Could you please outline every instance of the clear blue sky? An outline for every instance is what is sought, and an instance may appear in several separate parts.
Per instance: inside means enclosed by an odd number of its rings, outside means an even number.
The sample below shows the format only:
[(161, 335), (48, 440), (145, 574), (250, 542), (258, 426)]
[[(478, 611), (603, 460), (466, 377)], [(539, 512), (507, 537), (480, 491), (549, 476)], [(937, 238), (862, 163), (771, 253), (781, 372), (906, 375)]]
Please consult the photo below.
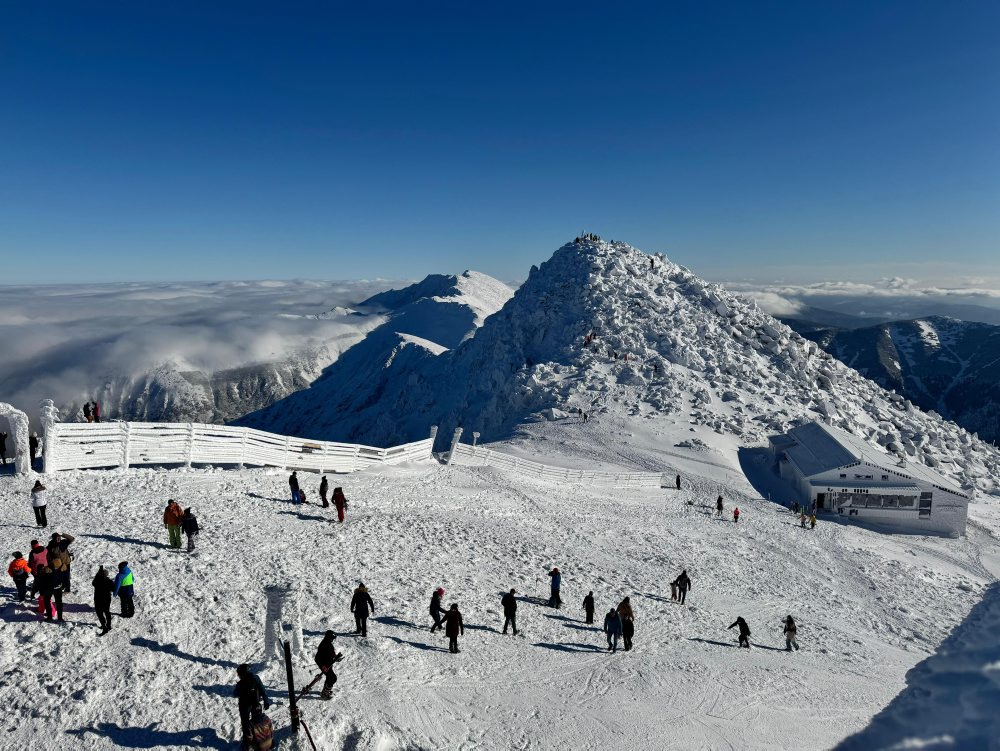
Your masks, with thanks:
[(944, 258), (956, 268), (1000, 275), (1000, 2), (963, 2), (504, 3), (162, 3), (7, 2), (0, 7), (0, 282), (262, 278), (406, 278), (470, 267), (513, 280), (583, 229), (660, 252), (713, 278), (824, 276), (823, 264), (846, 263), (913, 276)]

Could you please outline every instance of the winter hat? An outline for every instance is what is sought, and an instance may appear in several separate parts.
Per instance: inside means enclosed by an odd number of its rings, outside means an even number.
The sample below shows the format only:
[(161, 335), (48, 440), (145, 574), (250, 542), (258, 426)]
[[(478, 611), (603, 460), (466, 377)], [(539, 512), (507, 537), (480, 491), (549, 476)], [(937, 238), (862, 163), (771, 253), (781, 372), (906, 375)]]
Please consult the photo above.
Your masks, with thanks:
[(331, 630), (327, 630), (324, 635), (324, 638), (332, 639), (336, 639), (336, 634)]
[(120, 570), (128, 566), (128, 565), (127, 561), (123, 561), (118, 564), (119, 571)]
[(444, 596), (445, 592), (444, 588), (440, 587), (436, 590), (436, 593), (440, 596)]
[(23, 558), (23, 554), (19, 551), (16, 551), (12, 553), (13, 558), (15, 559), (19, 559)]

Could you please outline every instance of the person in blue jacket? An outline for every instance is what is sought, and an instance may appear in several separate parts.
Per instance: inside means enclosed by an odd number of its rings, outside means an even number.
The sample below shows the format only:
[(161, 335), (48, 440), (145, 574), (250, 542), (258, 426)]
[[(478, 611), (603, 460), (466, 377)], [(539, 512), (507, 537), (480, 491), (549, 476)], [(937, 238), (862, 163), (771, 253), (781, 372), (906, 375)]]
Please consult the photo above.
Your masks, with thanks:
[(551, 591), (549, 603), (549, 606), (558, 609), (561, 607), (560, 587), (561, 587), (561, 574), (558, 567), (554, 567), (548, 574), (551, 578)]
[(126, 561), (123, 561), (118, 564), (118, 573), (115, 579), (114, 595), (120, 598), (121, 602), (121, 617), (130, 618), (134, 616), (134, 576)]
[(619, 638), (621, 636), (623, 628), (621, 617), (617, 610), (612, 608), (606, 616), (604, 623), (604, 630), (607, 636), (608, 648), (612, 653), (616, 652)]

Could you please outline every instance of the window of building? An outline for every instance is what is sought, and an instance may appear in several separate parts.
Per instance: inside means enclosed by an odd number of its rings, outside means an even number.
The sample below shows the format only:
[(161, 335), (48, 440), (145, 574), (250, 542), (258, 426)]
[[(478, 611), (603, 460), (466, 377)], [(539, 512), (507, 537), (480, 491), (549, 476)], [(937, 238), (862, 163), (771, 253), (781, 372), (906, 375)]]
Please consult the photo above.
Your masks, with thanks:
[(888, 475), (882, 475), (881, 478), (883, 481), (887, 481), (889, 479)]
[(841, 479), (845, 479), (847, 478), (847, 474), (846, 473), (843, 473), (839, 475)]

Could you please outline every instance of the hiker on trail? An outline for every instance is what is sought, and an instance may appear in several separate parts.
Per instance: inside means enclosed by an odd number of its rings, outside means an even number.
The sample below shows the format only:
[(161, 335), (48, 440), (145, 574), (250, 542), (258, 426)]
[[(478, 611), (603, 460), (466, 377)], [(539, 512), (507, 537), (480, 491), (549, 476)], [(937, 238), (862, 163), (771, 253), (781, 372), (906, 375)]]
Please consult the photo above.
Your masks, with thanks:
[(549, 606), (558, 609), (561, 607), (561, 599), (560, 595), (561, 581), (561, 574), (558, 567), (554, 567), (548, 574), (551, 579), (551, 585)]
[(687, 591), (691, 588), (692, 584), (685, 568), (681, 573), (671, 584), (677, 587), (679, 603), (682, 605), (685, 604)]
[(93, 414), (91, 404), (88, 400), (83, 406), (83, 414), (86, 422), (91, 423), (93, 422)]
[(328, 478), (324, 475), (321, 480), (319, 488), (319, 493), (321, 498), (322, 508), (329, 508), (329, 503), (327, 498), (328, 488)]
[(622, 632), (622, 619), (617, 611), (613, 607), (605, 617), (603, 629), (606, 634), (608, 646), (608, 650), (612, 651), (612, 653), (616, 652), (619, 638)]
[(292, 503), (296, 504), (300, 503), (299, 490), (299, 485), (296, 471), (293, 471), (289, 477), (288, 482), (290, 489)]
[(590, 591), (583, 601), (583, 609), (585, 610), (586, 620), (586, 624), (593, 624), (594, 620), (595, 603), (592, 590)]
[(458, 642), (459, 635), (464, 635), (464, 626), (461, 614), (458, 609), (457, 604), (451, 604), (450, 608), (444, 616), (445, 632), (449, 639), (449, 651), (452, 653), (459, 653)]
[(174, 499), (170, 499), (167, 504), (163, 513), (163, 522), (168, 532), (169, 543), (169, 547), (176, 549), (181, 549), (181, 524), (184, 516), (184, 512)]
[(111, 604), (115, 583), (109, 576), (107, 571), (102, 564), (98, 569), (92, 583), (94, 590), (94, 607), (101, 626), (100, 636), (107, 634), (111, 628)]
[(5, 432), (0, 432), (0, 461), (2, 461), (2, 465), (6, 467), (7, 459), (7, 452), (6, 441), (8, 434)]
[(815, 529), (816, 523), (816, 515), (814, 512), (810, 517), (810, 529)]
[(738, 507), (734, 507), (733, 516), (734, 523), (738, 523), (740, 514), (740, 511)]
[(741, 617), (737, 617), (736, 621), (727, 628), (731, 629), (738, 626), (739, 632), (739, 646), (741, 647), (750, 648), (749, 637), (751, 633), (750, 629), (746, 621)]
[(47, 565), (47, 558), (48, 554), (47, 549), (39, 544), (38, 540), (31, 540), (30, 544), (31, 548), (27, 560), (29, 568), (33, 574), (39, 565)]
[(71, 566), (72, 554), (68, 551), (69, 545), (73, 543), (76, 538), (67, 534), (53, 533), (47, 548), (47, 564), (54, 572), (62, 585), (62, 590), (66, 593), (71, 593)]
[(350, 608), (355, 617), (356, 627), (355, 633), (361, 634), (362, 638), (367, 636), (367, 620), (369, 616), (369, 610), (374, 613), (375, 607), (366, 587), (363, 582), (359, 582), (358, 586), (355, 590), (352, 599)]
[(30, 465), (33, 469), (38, 452), (39, 446), (39, 440), (36, 432), (32, 432), (29, 438)]
[(7, 571), (8, 575), (13, 579), (17, 592), (18, 601), (22, 602), (26, 599), (28, 590), (27, 583), (28, 578), (31, 572), (28, 562), (24, 559), (23, 555), (19, 550), (12, 553), (13, 559), (9, 565)]
[(194, 538), (200, 531), (197, 519), (190, 507), (184, 510), (181, 522), (181, 528), (187, 539), (187, 552), (190, 553), (194, 551), (195, 547), (194, 542)]
[(123, 561), (118, 564), (118, 573), (114, 581), (114, 589), (113, 594), (121, 599), (121, 617), (130, 618), (134, 616), (134, 576), (126, 561)]
[(786, 651), (792, 651), (793, 646), (796, 652), (799, 648), (796, 640), (797, 628), (796, 624), (792, 616), (788, 615), (784, 622), (783, 632), (786, 642)]
[(241, 664), (236, 668), (239, 679), (234, 689), (233, 695), (237, 697), (243, 736), (243, 748), (250, 748), (253, 736), (252, 718), (255, 713), (259, 713), (261, 702), (265, 710), (270, 707), (270, 702), (263, 685), (259, 678), (250, 671), (249, 665)]
[(343, 659), (343, 654), (336, 652), (334, 645), (335, 635), (332, 630), (327, 630), (318, 648), (314, 659), (321, 672), (325, 677), (324, 685), (320, 695), (324, 699), (331, 698), (333, 685), (338, 681), (337, 676), (333, 669), (333, 665)]
[(335, 487), (333, 494), (333, 499), (337, 512), (338, 518), (338, 522), (342, 523), (345, 519), (345, 510), (347, 506), (347, 500), (344, 494), (342, 487)]
[(676, 491), (677, 490), (681, 490), (681, 477), (678, 473), (675, 480)]
[(32, 505), (37, 525), (41, 528), (47, 527), (47, 517), (46, 513), (47, 503), (47, 488), (37, 479), (31, 491)]
[(632, 647), (632, 638), (634, 634), (634, 613), (631, 606), (629, 597), (625, 597), (623, 601), (618, 605), (617, 610), (622, 622), (622, 628), (623, 644), (625, 651), (630, 651)]
[(432, 593), (429, 612), (434, 622), (431, 628), (431, 633), (434, 633), (438, 628), (442, 628), (441, 614), (447, 613), (441, 606), (440, 602), (445, 593), (444, 589), (440, 587)]
[(517, 602), (515, 597), (516, 591), (513, 587), (509, 592), (504, 595), (501, 600), (504, 612), (505, 620), (502, 632), (505, 635), (509, 624), (513, 628), (513, 636), (517, 636), (516, 614), (517, 606)]

